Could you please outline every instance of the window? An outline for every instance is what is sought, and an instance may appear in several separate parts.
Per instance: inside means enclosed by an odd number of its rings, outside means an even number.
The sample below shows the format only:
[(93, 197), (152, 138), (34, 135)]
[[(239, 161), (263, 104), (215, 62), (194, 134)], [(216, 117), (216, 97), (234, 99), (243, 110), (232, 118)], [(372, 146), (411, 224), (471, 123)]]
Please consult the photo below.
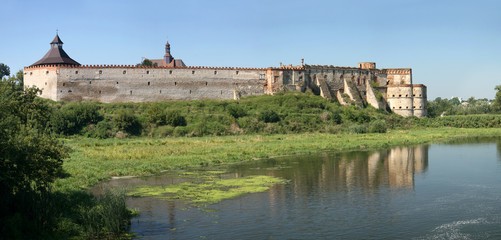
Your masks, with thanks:
[(236, 75), (240, 74), (239, 73), (239, 71), (236, 71)]
[(75, 71), (75, 74), (78, 74), (78, 71)]
[(89, 81), (89, 84), (91, 84), (91, 81)]
[(130, 95), (132, 95), (132, 89), (130, 92)]
[(50, 73), (48, 72), (50, 71), (46, 71), (46, 74)]
[(169, 74), (172, 74), (173, 71), (171, 70), (170, 69)]
[(206, 87), (208, 84), (208, 82), (205, 82)]
[(177, 83), (177, 82), (174, 82), (176, 87)]
[(101, 94), (101, 90), (99, 90), (99, 94)]
[(214, 75), (218, 74), (217, 73), (217, 71), (214, 71)]
[(72, 90), (68, 90), (68, 93), (72, 93)]
[(190, 89), (189, 91), (190, 95), (192, 92)]
[(116, 82), (117, 85), (120, 83)]
[(30, 72), (30, 74), (31, 76), (33, 72)]
[(150, 82), (147, 82), (147, 85), (150, 86)]
[(123, 74), (126, 74), (126, 70), (125, 71), (124, 69)]
[(146, 70), (146, 74), (149, 74), (151, 72), (147, 71)]
[(223, 92), (222, 89), (220, 93), (222, 96)]
[(102, 74), (102, 70), (99, 70), (99, 74)]
[(65, 86), (65, 83), (63, 83), (63, 86)]
[(45, 82), (45, 85), (47, 85), (47, 82)]
[(192, 74), (195, 74), (195, 71), (192, 71)]

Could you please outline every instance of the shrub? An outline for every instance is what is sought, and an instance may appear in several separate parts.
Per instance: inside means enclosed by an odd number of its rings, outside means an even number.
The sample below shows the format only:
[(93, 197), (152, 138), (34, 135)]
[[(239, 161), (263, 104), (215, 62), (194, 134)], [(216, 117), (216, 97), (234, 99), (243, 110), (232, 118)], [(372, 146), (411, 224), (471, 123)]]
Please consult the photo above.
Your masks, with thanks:
[(386, 133), (387, 131), (387, 125), (385, 120), (374, 120), (376, 121), (372, 121), (369, 125), (369, 132), (372, 133)]
[(367, 133), (368, 131), (367, 127), (364, 125), (351, 125), (348, 129), (347, 131), (350, 133), (359, 134)]
[(229, 114), (235, 118), (238, 118), (246, 116), (247, 114), (246, 110), (240, 106), (236, 104), (229, 104), (226, 109)]
[(89, 137), (99, 138), (103, 139), (108, 138), (113, 136), (112, 124), (108, 120), (104, 120), (99, 122), (95, 125), (89, 125), (85, 130), (86, 136)]
[(148, 123), (157, 125), (161, 125), (165, 124), (166, 119), (166, 115), (163, 108), (161, 108), (158, 104), (154, 104), (147, 108), (146, 113), (146, 119)]
[(58, 110), (54, 114), (51, 120), (52, 128), (56, 133), (68, 135), (76, 134), (80, 132), (84, 127), (90, 124), (96, 123), (102, 119), (102, 118), (98, 112), (99, 108), (96, 103), (82, 102), (80, 103), (71, 103), (64, 105)]
[(174, 127), (181, 126), (186, 126), (187, 124), (185, 117), (181, 115), (179, 111), (170, 111), (166, 113), (165, 122), (168, 125), (170, 125)]
[(258, 119), (266, 123), (272, 123), (280, 121), (280, 117), (279, 116), (275, 111), (271, 110), (265, 110), (258, 115)]
[(137, 135), (141, 133), (142, 126), (136, 116), (131, 109), (121, 109), (113, 116), (112, 120), (113, 124), (120, 130), (122, 130), (134, 135)]

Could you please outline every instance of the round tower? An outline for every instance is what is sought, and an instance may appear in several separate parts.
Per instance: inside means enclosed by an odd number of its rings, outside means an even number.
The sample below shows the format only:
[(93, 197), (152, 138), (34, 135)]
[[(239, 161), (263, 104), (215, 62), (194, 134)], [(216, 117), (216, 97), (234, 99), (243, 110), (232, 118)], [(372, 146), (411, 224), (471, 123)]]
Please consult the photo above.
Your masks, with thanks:
[(426, 86), (421, 84), (416, 84), (418, 85), (413, 85), (413, 100), (414, 116), (419, 117), (423, 117), (427, 116), (427, 90)]

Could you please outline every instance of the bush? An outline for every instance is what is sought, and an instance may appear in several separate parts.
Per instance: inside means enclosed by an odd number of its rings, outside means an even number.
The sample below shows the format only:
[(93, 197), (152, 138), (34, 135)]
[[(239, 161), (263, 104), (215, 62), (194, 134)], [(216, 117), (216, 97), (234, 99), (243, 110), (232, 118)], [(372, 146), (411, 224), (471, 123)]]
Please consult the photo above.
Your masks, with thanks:
[(157, 104), (152, 104), (146, 111), (146, 119), (148, 123), (157, 125), (161, 125), (165, 124), (166, 119), (166, 115), (163, 108), (162, 108)]
[(266, 123), (272, 123), (280, 121), (280, 117), (279, 116), (275, 111), (271, 110), (265, 110), (258, 115), (258, 119)]
[(111, 124), (109, 120), (104, 120), (99, 122), (95, 125), (90, 125), (84, 130), (86, 134), (84, 134), (88, 137), (92, 137), (96, 138), (105, 139), (113, 136), (112, 124)]
[(71, 135), (79, 133), (84, 127), (90, 124), (94, 124), (101, 120), (102, 116), (98, 112), (99, 108), (96, 103), (84, 102), (79, 103), (71, 103), (64, 105), (58, 110), (54, 114), (51, 120), (52, 128), (55, 132), (60, 134)]
[(125, 131), (133, 135), (137, 135), (141, 133), (142, 127), (138, 119), (131, 109), (121, 109), (113, 116), (112, 121), (114, 125), (115, 125), (117, 129)]
[(186, 126), (187, 124), (185, 117), (180, 114), (179, 111), (170, 111), (166, 113), (165, 122), (168, 125), (170, 125), (174, 127), (181, 126)]
[(229, 114), (235, 118), (238, 118), (243, 117), (247, 115), (247, 113), (244, 108), (236, 104), (229, 104), (226, 109)]
[(347, 131), (350, 133), (356, 134), (360, 134), (367, 133), (368, 131), (367, 127), (364, 125), (351, 125), (348, 129)]
[(386, 133), (387, 131), (387, 125), (385, 120), (374, 120), (376, 121), (372, 121), (369, 125), (369, 132), (372, 133)]

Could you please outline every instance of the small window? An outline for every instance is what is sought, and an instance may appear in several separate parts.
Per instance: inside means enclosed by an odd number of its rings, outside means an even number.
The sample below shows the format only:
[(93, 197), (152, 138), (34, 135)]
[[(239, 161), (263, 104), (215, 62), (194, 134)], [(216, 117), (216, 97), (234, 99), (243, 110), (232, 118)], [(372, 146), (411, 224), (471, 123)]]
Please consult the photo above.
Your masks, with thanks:
[(190, 95), (192, 92), (190, 89), (189, 91)]
[(147, 85), (150, 86), (150, 82), (147, 82)]
[(75, 74), (78, 74), (78, 71), (75, 71)]
[(208, 82), (205, 82), (206, 87), (208, 84)]
[(46, 71), (46, 74), (49, 74), (49, 71)]
[(72, 93), (72, 90), (68, 90), (68, 93)]
[(147, 71), (146, 70), (146, 74), (149, 74), (151, 72)]
[(223, 92), (222, 89), (220, 93), (221, 93), (222, 96)]
[(162, 90), (159, 90), (160, 95), (162, 92)]
[(34, 74), (32, 73), (34, 72), (30, 72), (30, 75)]
[(170, 69), (169, 74), (172, 74), (173, 71), (171, 70)]
[(415, 97), (415, 94), (413, 94), (413, 97)]
[(406, 109), (408, 109), (408, 106), (406, 106)]
[(400, 105), (399, 109), (403, 108), (401, 107)]
[(217, 73), (217, 71), (214, 71), (214, 75), (218, 74)]
[(192, 74), (195, 74), (195, 71), (192, 71)]
[(102, 74), (102, 70), (99, 70), (99, 74)]
[(99, 90), (99, 94), (101, 94), (101, 90)]
[(395, 97), (395, 95), (392, 95), (392, 97)]
[(62, 93), (62, 90), (59, 91)]
[(236, 75), (240, 74), (239, 73), (239, 71), (236, 71)]
[(120, 83), (116, 82), (117, 85)]
[(406, 94), (406, 97), (408, 97), (408, 94)]
[(89, 84), (91, 84), (91, 81), (89, 81)]
[(125, 71), (124, 69), (123, 74), (126, 74), (126, 70)]
[(130, 95), (132, 95), (132, 89), (130, 92)]
[(400, 98), (402, 95), (399, 95)]
[(65, 83), (63, 83), (63, 86), (65, 86)]
[(47, 82), (45, 82), (45, 85), (47, 85)]
[(177, 82), (174, 82), (176, 87), (177, 83)]
[(419, 97), (421, 97), (421, 94), (419, 94)]

